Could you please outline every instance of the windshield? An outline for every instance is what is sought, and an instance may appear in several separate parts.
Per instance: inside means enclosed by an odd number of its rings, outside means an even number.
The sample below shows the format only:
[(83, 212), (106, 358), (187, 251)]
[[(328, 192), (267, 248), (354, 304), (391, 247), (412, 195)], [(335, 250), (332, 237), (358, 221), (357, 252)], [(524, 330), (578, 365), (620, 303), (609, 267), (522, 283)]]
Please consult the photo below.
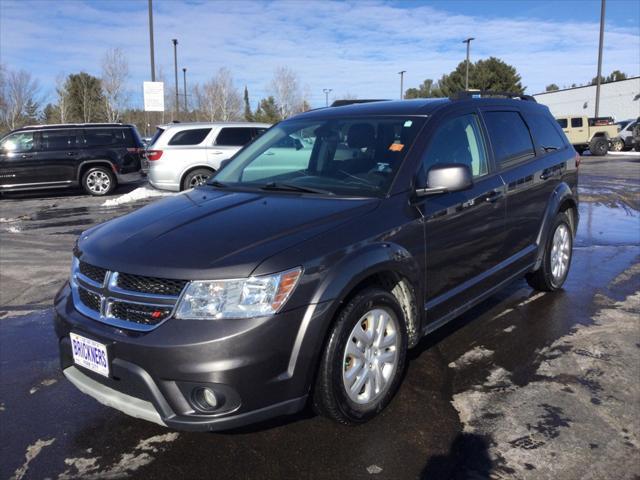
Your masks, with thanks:
[(426, 119), (420, 117), (361, 117), (314, 120), (292, 120), (283, 122), (272, 128), (235, 156), (233, 160), (212, 179), (211, 184), (249, 188), (302, 191), (335, 195), (378, 196), (386, 194), (400, 166)]

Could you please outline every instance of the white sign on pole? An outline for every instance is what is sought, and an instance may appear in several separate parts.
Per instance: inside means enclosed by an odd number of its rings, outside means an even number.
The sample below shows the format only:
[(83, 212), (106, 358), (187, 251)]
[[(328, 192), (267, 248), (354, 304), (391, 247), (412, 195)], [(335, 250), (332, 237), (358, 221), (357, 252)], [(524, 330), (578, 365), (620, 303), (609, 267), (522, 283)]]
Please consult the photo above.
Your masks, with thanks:
[(155, 111), (164, 112), (164, 82), (150, 82), (147, 81), (143, 82), (144, 100), (144, 111)]

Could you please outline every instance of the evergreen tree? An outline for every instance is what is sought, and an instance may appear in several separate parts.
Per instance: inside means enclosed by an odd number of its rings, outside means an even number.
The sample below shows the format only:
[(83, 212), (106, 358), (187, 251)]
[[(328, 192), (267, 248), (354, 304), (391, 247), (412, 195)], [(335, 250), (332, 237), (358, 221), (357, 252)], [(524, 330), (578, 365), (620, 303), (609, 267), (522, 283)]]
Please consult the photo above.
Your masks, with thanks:
[(100, 79), (84, 72), (76, 74), (70, 74), (67, 79), (65, 84), (65, 88), (68, 93), (69, 113), (68, 122), (86, 122), (84, 123), (103, 121), (105, 118), (104, 106), (105, 102)]
[(553, 83), (546, 86), (545, 89), (546, 92), (558, 91), (560, 89), (558, 85), (554, 83)]
[(244, 93), (244, 117), (246, 121), (250, 122), (254, 121), (254, 117), (250, 106), (248, 90), (247, 86), (245, 84)]
[(253, 117), (256, 122), (271, 123), (276, 123), (282, 120), (279, 111), (278, 107), (275, 100), (273, 96), (269, 96), (268, 98), (262, 99)]

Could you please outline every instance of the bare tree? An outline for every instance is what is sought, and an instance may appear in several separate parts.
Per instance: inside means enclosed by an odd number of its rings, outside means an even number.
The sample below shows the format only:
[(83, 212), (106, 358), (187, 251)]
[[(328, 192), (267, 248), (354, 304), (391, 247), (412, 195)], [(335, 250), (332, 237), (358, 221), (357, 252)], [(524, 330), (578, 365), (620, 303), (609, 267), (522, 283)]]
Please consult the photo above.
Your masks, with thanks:
[(62, 72), (56, 76), (55, 83), (55, 90), (57, 98), (57, 109), (59, 117), (60, 123), (67, 123), (69, 116), (69, 93), (67, 89), (66, 82), (67, 78)]
[(301, 90), (300, 83), (297, 74), (287, 67), (278, 67), (275, 71), (274, 76), (269, 87), (278, 107), (279, 114), (283, 119), (300, 112), (304, 110), (306, 102)]
[(198, 107), (208, 121), (228, 121), (240, 118), (242, 107), (242, 98), (238, 89), (234, 87), (232, 76), (229, 70), (225, 68), (221, 68), (217, 73), (215, 77), (202, 85), (194, 89), (195, 94)]
[(27, 110), (37, 109), (39, 102), (38, 96), (39, 90), (39, 85), (36, 79), (32, 79), (31, 74), (23, 70), (18, 71), (7, 71), (3, 73), (1, 81), (4, 100), (2, 111), (2, 120), (5, 126), (12, 130), (18, 127), (29, 116)]
[(129, 69), (127, 60), (122, 50), (118, 48), (114, 48), (107, 51), (102, 59), (102, 75), (101, 82), (104, 94), (105, 106), (105, 110), (107, 121), (112, 122), (117, 121), (120, 113), (126, 106), (128, 95), (126, 89), (126, 82), (129, 76)]

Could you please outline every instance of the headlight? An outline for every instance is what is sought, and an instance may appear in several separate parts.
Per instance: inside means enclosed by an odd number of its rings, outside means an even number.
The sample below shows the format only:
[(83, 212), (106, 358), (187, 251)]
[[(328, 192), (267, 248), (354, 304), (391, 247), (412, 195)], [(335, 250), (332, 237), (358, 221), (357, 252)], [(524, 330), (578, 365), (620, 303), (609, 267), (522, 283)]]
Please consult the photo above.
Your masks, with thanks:
[(294, 289), (303, 270), (299, 267), (294, 269), (271, 275), (231, 280), (193, 281), (189, 283), (177, 307), (175, 317), (182, 319), (198, 319), (247, 318), (275, 314), (285, 303)]

